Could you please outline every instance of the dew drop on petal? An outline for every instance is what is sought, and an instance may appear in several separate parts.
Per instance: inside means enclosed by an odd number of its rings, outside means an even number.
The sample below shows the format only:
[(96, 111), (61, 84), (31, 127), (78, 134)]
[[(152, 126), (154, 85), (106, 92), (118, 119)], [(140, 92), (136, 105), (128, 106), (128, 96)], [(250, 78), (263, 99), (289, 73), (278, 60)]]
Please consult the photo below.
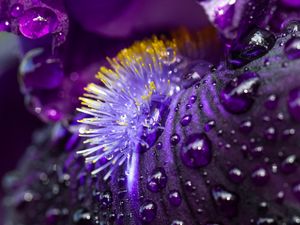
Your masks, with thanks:
[(179, 220), (173, 220), (171, 224), (172, 225), (184, 225), (184, 222)]
[(220, 95), (220, 99), (222, 104), (227, 111), (231, 113), (238, 114), (244, 113), (248, 111), (252, 106), (254, 102), (254, 98), (258, 90), (259, 84), (260, 84), (258, 75), (255, 73), (247, 72), (234, 79), (228, 83), (222, 91)]
[(270, 127), (266, 129), (264, 133), (265, 139), (269, 141), (275, 141), (277, 136), (277, 132), (275, 128), (274, 127)]
[(180, 205), (182, 201), (182, 198), (180, 192), (176, 190), (171, 190), (168, 195), (168, 199), (171, 205), (176, 207)]
[(3, 19), (5, 20), (0, 20), (0, 32), (9, 32), (10, 30), (10, 25), (11, 25), (9, 20), (7, 20)]
[(253, 124), (251, 120), (245, 120), (247, 121), (243, 121), (240, 125), (240, 128), (239, 128), (242, 133), (247, 134), (251, 132), (253, 128)]
[(233, 183), (240, 184), (242, 182), (244, 178), (244, 174), (243, 173), (239, 168), (235, 167), (231, 169), (230, 169), (228, 173), (228, 177)]
[(292, 188), (293, 193), (297, 200), (300, 202), (300, 182), (299, 182), (295, 184), (294, 184)]
[(180, 141), (180, 136), (177, 134), (173, 134), (171, 137), (170, 141), (172, 145), (177, 145)]
[(150, 223), (151, 222), (155, 219), (157, 211), (157, 207), (155, 203), (154, 202), (150, 200), (147, 200), (140, 206), (139, 211), (140, 219), (144, 222)]
[(180, 122), (182, 126), (186, 126), (189, 125), (192, 119), (192, 115), (187, 115), (183, 116)]
[(287, 57), (292, 60), (295, 59), (300, 58), (300, 37), (292, 37), (290, 40), (289, 39), (285, 45), (285, 46), (284, 50)]
[(216, 126), (216, 122), (213, 120), (211, 120), (207, 122), (204, 127), (205, 132), (209, 132), (210, 130)]
[(262, 186), (266, 184), (269, 181), (270, 177), (267, 170), (265, 168), (261, 167), (260, 167), (256, 169), (252, 172), (251, 177), (253, 183), (258, 186)]
[(239, 199), (238, 195), (234, 193), (229, 191), (225, 188), (224, 187), (219, 185), (213, 188), (212, 187), (211, 193), (214, 201), (219, 211), (227, 217), (233, 217), (237, 215), (238, 213), (238, 207)]
[(40, 38), (55, 31), (58, 25), (58, 19), (56, 13), (50, 9), (45, 7), (35, 7), (25, 11), (19, 19), (19, 28), (21, 33), (26, 37), (31, 39), (35, 39)]
[(256, 59), (268, 53), (273, 47), (275, 43), (276, 39), (274, 35), (270, 32), (262, 29), (257, 28), (253, 30), (244, 38), (244, 39), (231, 50), (229, 60), (230, 65), (234, 68), (239, 68)]
[(158, 167), (152, 171), (152, 174), (148, 177), (147, 188), (152, 192), (157, 192), (161, 190), (166, 187), (167, 182), (168, 178), (165, 171), (162, 167)]
[(265, 101), (265, 106), (267, 109), (272, 110), (276, 109), (276, 108), (278, 105), (279, 98), (275, 94), (271, 94), (273, 95), (268, 96), (266, 103)]
[(287, 157), (282, 161), (281, 165), (281, 169), (283, 173), (289, 174), (295, 172), (297, 168), (297, 159), (296, 155), (291, 155)]
[(196, 133), (187, 137), (187, 138), (183, 146), (182, 146), (180, 154), (182, 162), (187, 166), (193, 168), (203, 167), (209, 164), (212, 158), (212, 149), (211, 142), (206, 135), (207, 134), (201, 133)]
[(12, 5), (10, 9), (10, 15), (13, 17), (19, 17), (21, 14), (22, 16), (22, 14), (24, 10), (24, 6), (21, 4), (17, 3), (13, 5)]
[(259, 218), (256, 223), (256, 225), (278, 225), (278, 224), (275, 219), (271, 218)]

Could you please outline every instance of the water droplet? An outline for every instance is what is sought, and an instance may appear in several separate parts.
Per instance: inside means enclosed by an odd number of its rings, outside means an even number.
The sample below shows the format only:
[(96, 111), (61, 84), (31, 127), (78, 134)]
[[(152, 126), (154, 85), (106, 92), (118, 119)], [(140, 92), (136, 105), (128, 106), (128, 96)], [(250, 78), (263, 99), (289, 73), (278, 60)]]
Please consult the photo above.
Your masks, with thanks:
[(56, 208), (51, 208), (47, 210), (46, 215), (46, 224), (50, 225), (54, 225), (57, 224), (60, 220), (62, 215), (61, 215), (62, 213), (60, 209)]
[(300, 223), (300, 217), (298, 216), (293, 216), (293, 218), (292, 218), (290, 223), (287, 225), (299, 225)]
[(190, 104), (194, 104), (196, 102), (197, 98), (198, 97), (194, 95), (190, 97)]
[(64, 74), (62, 70), (62, 66), (59, 60), (52, 58), (45, 53), (42, 49), (36, 49), (27, 53), (21, 63), (20, 68), (20, 74), (21, 78), (24, 83), (26, 89), (53, 89), (57, 87), (61, 84), (63, 80)]
[(277, 133), (275, 128), (274, 127), (270, 127), (266, 129), (264, 135), (265, 139), (269, 141), (275, 141), (277, 137)]
[(168, 199), (171, 205), (175, 206), (176, 207), (180, 205), (182, 201), (182, 198), (180, 192), (176, 190), (171, 190), (168, 195)]
[(183, 117), (180, 122), (182, 126), (186, 126), (190, 123), (192, 119), (192, 115), (187, 115), (183, 116)]
[(282, 172), (287, 173), (285, 174), (289, 174), (295, 172), (297, 168), (297, 156), (295, 155), (291, 155), (289, 156), (283, 160), (281, 164), (281, 168)]
[(124, 187), (126, 184), (127, 180), (125, 176), (120, 176), (117, 181), (118, 181), (118, 186), (120, 187)]
[(10, 25), (11, 25), (9, 20), (0, 20), (0, 32), (9, 32), (10, 30)]
[(161, 150), (163, 146), (162, 142), (157, 142), (156, 148), (157, 150)]
[(290, 40), (289, 39), (285, 45), (285, 46), (284, 50), (287, 57), (292, 60), (295, 59), (300, 58), (300, 37), (292, 37)]
[(181, 154), (181, 159), (183, 163), (187, 166), (192, 168), (203, 167), (209, 164), (212, 158), (211, 142), (210, 141), (206, 135), (202, 133), (196, 133), (187, 137), (187, 138), (184, 145), (182, 146), (180, 156)]
[(225, 109), (230, 112), (235, 114), (239, 114), (247, 112), (252, 106), (254, 102), (254, 98), (257, 92), (260, 83), (259, 82), (259, 78), (257, 74), (255, 73), (247, 72), (249, 73), (245, 73), (234, 79), (226, 85), (222, 92), (221, 91), (220, 98), (221, 102)]
[(283, 135), (284, 139), (289, 139), (287, 138), (291, 137), (296, 134), (296, 130), (292, 128), (291, 129), (287, 129), (283, 131)]
[(239, 68), (256, 59), (268, 53), (273, 47), (275, 43), (276, 39), (274, 35), (270, 32), (262, 29), (257, 28), (253, 30), (252, 30), (242, 41), (233, 48), (231, 49), (230, 54), (229, 61), (230, 65), (234, 68)]
[(58, 25), (58, 19), (56, 13), (49, 8), (43, 7), (34, 7), (25, 11), (19, 20), (19, 28), (21, 33), (26, 37), (32, 39), (36, 39), (44, 36), (50, 33), (54, 32)]
[(292, 190), (295, 196), (298, 200), (300, 203), (300, 182), (296, 183), (294, 186), (293, 184)]
[(91, 213), (86, 209), (78, 209), (73, 215), (73, 223), (76, 225), (87, 225), (91, 224), (92, 218)]
[[(62, 87), (64, 76), (61, 64), (57, 59), (54, 59), (46, 53), (41, 49), (35, 49), (28, 52), (25, 56), (20, 66), (20, 77), (22, 88), (22, 90), (26, 96), (25, 101), (30, 111), (31, 111), (43, 120), (47, 122), (57, 121), (60, 120), (69, 108), (66, 105), (64, 97), (61, 96), (62, 91)], [(62, 100), (65, 103), (62, 106)], [(72, 104), (71, 102), (68, 104)]]
[(186, 110), (188, 110), (193, 106), (191, 104), (186, 104)]
[(264, 147), (262, 146), (255, 146), (257, 147), (252, 148), (250, 152), (252, 156), (257, 158), (262, 156), (264, 149)]
[(258, 186), (262, 186), (266, 184), (269, 181), (270, 177), (267, 170), (265, 168), (261, 167), (260, 167), (256, 169), (255, 169), (251, 175), (251, 178), (254, 184)]
[(195, 191), (195, 186), (193, 186), (192, 181), (188, 180), (184, 183), (184, 185), (186, 189), (186, 190), (191, 191)]
[(280, 204), (282, 204), (283, 200), (284, 200), (285, 194), (283, 191), (279, 191), (277, 194), (276, 198), (276, 202)]
[(204, 127), (205, 132), (209, 132), (211, 129), (215, 127), (216, 123), (214, 120), (211, 120), (207, 122)]
[(244, 177), (244, 174), (243, 173), (239, 168), (235, 167), (231, 169), (230, 169), (228, 173), (228, 178), (233, 182), (237, 184), (239, 184), (243, 181)]
[(140, 217), (143, 222), (151, 222), (155, 219), (157, 211), (157, 207), (155, 203), (154, 202), (150, 200), (146, 200), (141, 206), (139, 210)]
[(268, 206), (267, 202), (263, 201), (264, 202), (260, 202), (258, 208), (258, 212), (261, 214), (265, 214), (268, 210)]
[(184, 222), (179, 220), (173, 220), (171, 224), (172, 225), (184, 225)]
[(238, 207), (239, 197), (234, 193), (229, 191), (222, 186), (216, 186), (211, 191), (213, 199), (220, 212), (221, 213), (225, 215), (227, 217), (233, 217), (237, 215), (238, 213)]
[(172, 145), (177, 145), (180, 141), (180, 136), (178, 134), (174, 134), (171, 136), (171, 140), (170, 141)]
[(152, 171), (152, 173), (148, 178), (147, 186), (148, 190), (152, 191), (153, 192), (157, 192), (161, 190), (166, 187), (167, 181), (168, 179), (165, 171), (162, 167), (158, 167)]
[(295, 88), (297, 89), (293, 89), (289, 94), (288, 105), (289, 112), (292, 118), (298, 122), (300, 122), (300, 88)]
[(277, 225), (277, 223), (275, 219), (271, 218), (259, 218), (256, 223), (256, 225)]
[(253, 124), (252, 121), (248, 120), (244, 121), (240, 124), (240, 131), (243, 133), (247, 134), (251, 132), (253, 128)]
[(278, 96), (275, 95), (275, 94), (271, 94), (273, 95), (268, 96), (267, 101), (265, 103), (265, 107), (270, 110), (275, 110), (277, 108), (279, 99)]
[(167, 48), (166, 51), (163, 52), (161, 58), (162, 56), (162, 62), (167, 65), (170, 65), (175, 63), (177, 58), (176, 55), (175, 50), (172, 48)]
[(22, 15), (24, 8), (22, 4), (16, 3), (15, 4), (11, 6), (10, 13), (11, 16), (14, 17), (20, 17), (18, 16)]
[(283, 24), (284, 26), (284, 30), (285, 30), (289, 33), (294, 33), (300, 31), (300, 25), (299, 21), (295, 20), (292, 20), (288, 21), (289, 22)]

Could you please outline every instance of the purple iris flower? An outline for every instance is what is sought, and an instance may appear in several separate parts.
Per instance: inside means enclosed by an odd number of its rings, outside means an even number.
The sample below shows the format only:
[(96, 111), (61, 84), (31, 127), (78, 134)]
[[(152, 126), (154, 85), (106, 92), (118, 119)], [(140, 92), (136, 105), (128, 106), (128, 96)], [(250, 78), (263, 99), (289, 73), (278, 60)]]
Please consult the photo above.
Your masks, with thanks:
[(158, 0), (149, 1), (129, 0), (95, 1), (43, 0), (0, 0), (0, 53), (1, 105), (0, 115), (3, 120), (1, 132), (4, 159), (2, 173), (17, 167), (3, 178), (2, 208), (0, 214), (4, 224), (45, 225), (131, 225), (136, 224), (197, 225), (293, 225), (300, 224), (300, 178), (299, 174), (300, 126), (300, 3), (296, 0)]

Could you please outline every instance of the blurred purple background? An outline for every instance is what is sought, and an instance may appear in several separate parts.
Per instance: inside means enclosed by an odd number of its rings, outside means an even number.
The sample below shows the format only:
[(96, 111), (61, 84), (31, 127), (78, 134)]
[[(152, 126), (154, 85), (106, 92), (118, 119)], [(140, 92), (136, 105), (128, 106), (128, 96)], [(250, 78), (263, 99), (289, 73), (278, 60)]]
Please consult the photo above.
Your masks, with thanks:
[[(1, 120), (0, 131), (1, 152), (0, 165), (0, 176), (1, 182), (6, 172), (13, 170), (23, 154), (26, 148), (30, 143), (32, 134), (35, 129), (43, 125), (41, 122), (27, 111), (24, 104), (24, 100), (19, 89), (17, 73), (18, 73), (19, 56), (18, 39), (13, 35), (5, 33), (0, 33), (0, 66), (1, 64), (0, 73), (0, 116)], [(2, 200), (3, 192), (1, 184), (0, 193), (0, 200)], [(2, 213), (0, 209), (0, 218)]]

